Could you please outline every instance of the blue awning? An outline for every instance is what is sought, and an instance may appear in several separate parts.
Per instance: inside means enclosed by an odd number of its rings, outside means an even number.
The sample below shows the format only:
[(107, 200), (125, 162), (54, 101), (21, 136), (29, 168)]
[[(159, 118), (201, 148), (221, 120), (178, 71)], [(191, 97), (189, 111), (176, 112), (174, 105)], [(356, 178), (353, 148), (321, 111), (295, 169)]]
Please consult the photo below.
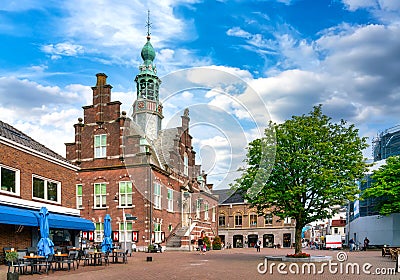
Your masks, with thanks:
[[(21, 225), (26, 226), (39, 227), (39, 212), (37, 211), (9, 206), (4, 205), (0, 205), (0, 224), (6, 224)], [(79, 217), (60, 214), (49, 213), (48, 219), (50, 229), (54, 228), (61, 229), (68, 229), (86, 231), (93, 231), (95, 228), (94, 224), (92, 221)]]
[(37, 227), (38, 226), (38, 222), (37, 218), (33, 212), (31, 211), (10, 206), (0, 205), (0, 224), (7, 224), (20, 225)]
[(95, 228), (94, 224), (92, 221), (78, 217), (59, 214), (56, 214), (50, 213), (48, 217), (50, 229), (54, 228), (63, 229), (71, 229), (85, 231), (93, 231)]

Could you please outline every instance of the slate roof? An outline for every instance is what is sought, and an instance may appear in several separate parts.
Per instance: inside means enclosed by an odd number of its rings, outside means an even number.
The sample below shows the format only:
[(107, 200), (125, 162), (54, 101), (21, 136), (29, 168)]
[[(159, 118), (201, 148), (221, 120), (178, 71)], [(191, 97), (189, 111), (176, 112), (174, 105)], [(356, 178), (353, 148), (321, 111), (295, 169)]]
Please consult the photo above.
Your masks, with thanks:
[(213, 195), (217, 195), (219, 197), (218, 202), (218, 204), (228, 204), (243, 203), (245, 202), (244, 199), (243, 195), (236, 191), (236, 192), (230, 189), (223, 189), (219, 190), (214, 190), (212, 191)]
[(69, 161), (60, 155), (36, 141), (27, 135), (8, 124), (4, 122), (0, 121), (0, 136), (19, 144), (36, 151), (54, 158), (65, 162), (70, 163)]

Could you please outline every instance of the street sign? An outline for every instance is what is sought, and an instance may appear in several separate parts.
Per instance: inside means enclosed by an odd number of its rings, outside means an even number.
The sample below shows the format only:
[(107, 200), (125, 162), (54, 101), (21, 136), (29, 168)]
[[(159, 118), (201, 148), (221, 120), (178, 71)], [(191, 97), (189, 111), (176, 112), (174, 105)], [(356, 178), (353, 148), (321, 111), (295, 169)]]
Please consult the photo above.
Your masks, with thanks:
[(130, 215), (132, 214), (125, 214), (126, 221), (127, 220), (137, 220), (137, 217), (135, 216)]

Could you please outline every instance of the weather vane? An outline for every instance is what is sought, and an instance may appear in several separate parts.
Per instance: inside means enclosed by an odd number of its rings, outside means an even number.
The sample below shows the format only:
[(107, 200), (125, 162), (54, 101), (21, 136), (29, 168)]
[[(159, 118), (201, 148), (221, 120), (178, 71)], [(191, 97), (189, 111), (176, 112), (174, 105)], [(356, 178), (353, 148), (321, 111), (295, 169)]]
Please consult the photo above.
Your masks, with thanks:
[(147, 36), (150, 37), (150, 30), (152, 23), (150, 21), (150, 10), (148, 10), (148, 18), (146, 23), (147, 31)]

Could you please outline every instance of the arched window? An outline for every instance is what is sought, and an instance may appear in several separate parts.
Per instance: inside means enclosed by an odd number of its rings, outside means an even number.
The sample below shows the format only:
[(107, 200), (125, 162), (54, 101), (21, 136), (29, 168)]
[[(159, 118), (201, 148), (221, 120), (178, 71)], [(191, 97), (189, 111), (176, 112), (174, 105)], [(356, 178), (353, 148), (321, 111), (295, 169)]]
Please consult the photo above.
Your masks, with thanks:
[(250, 225), (250, 227), (256, 227), (257, 225), (257, 216), (258, 218), (257, 214), (253, 213), (251, 213), (249, 217)]
[(235, 213), (235, 227), (239, 227), (242, 226), (242, 215), (241, 213), (237, 213), (236, 215)]
[(153, 100), (154, 100), (154, 84), (153, 80), (149, 80), (147, 84), (147, 98)]
[(223, 228), (226, 224), (226, 219), (225, 214), (220, 214), (219, 217), (219, 224), (220, 228), (222, 226)]
[(140, 79), (139, 88), (139, 93), (141, 98), (146, 98), (146, 82), (143, 78), (141, 81)]

